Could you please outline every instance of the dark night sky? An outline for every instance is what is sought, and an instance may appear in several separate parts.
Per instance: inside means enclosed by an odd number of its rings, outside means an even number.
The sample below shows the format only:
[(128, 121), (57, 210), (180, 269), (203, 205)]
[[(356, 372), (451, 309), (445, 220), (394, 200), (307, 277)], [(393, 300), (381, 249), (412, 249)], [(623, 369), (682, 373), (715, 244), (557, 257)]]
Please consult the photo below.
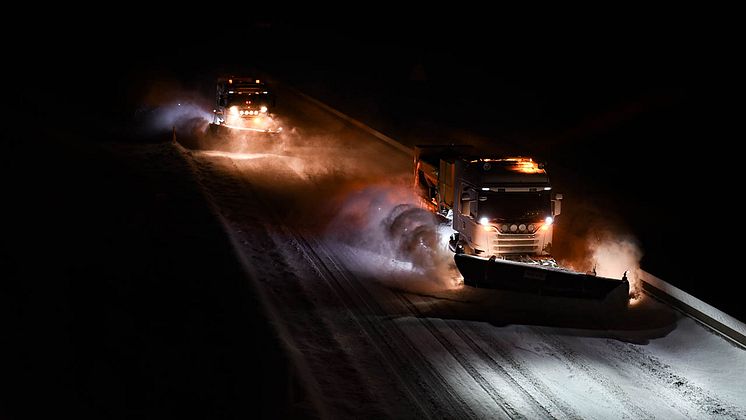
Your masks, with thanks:
[[(14, 44), (18, 57), (24, 56), (12, 70), (19, 74), (60, 75), (71, 83), (57, 87), (77, 98), (76, 92), (102, 86), (108, 93), (97, 98), (118, 105), (124, 100), (134, 101), (139, 92), (132, 90), (144, 80), (169, 76), (183, 80), (187, 84), (198, 84), (208, 73), (270, 63), (271, 68), (323, 64), (349, 74), (373, 72), (380, 78), (395, 78), (407, 73), (415, 62), (427, 62), (431, 76), (458, 81), (476, 94), (473, 102), (491, 102), (490, 87), (510, 85), (513, 102), (526, 103), (526, 113), (549, 108), (541, 118), (572, 121), (582, 114), (595, 112), (596, 105), (614, 104), (654, 89), (687, 89), (687, 94), (714, 95), (722, 101), (737, 72), (729, 63), (733, 61), (728, 30), (711, 30), (715, 23), (683, 17), (669, 11), (665, 18), (629, 11), (602, 13), (593, 19), (579, 16), (571, 20), (506, 10), (486, 17), (477, 10), (440, 12), (436, 19), (427, 15), (400, 16), (383, 7), (343, 19), (316, 13), (295, 21), (272, 18), (252, 18), (250, 12), (240, 21), (217, 15), (196, 23), (179, 17), (123, 16), (124, 24), (104, 19), (83, 23), (79, 36), (55, 27), (39, 42)], [(117, 91), (111, 92), (111, 79), (118, 79)], [(516, 111), (518, 119), (527, 118)]]

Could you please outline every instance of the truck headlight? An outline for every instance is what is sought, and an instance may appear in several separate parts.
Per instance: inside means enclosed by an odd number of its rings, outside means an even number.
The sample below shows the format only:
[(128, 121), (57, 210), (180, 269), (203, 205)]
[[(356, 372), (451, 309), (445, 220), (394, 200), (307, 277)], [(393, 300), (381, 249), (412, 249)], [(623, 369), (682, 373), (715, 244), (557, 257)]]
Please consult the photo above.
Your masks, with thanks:
[(525, 224), (520, 224), (518, 228), (520, 232), (525, 232), (527, 228)]
[(536, 228), (534, 224), (529, 224), (528, 227), (528, 231), (530, 232), (534, 232)]
[(265, 106), (261, 106), (260, 110), (262, 113), (266, 113), (267, 111), (267, 107)]
[(238, 106), (231, 106), (230, 109), (230, 113), (233, 115), (239, 115), (239, 111), (237, 107)]
[(545, 218), (545, 225), (547, 225), (547, 226), (552, 224), (554, 220), (553, 217), (549, 216)]
[(490, 220), (486, 217), (482, 217), (481, 219), (480, 217), (479, 223), (482, 225), (488, 225), (489, 221)]

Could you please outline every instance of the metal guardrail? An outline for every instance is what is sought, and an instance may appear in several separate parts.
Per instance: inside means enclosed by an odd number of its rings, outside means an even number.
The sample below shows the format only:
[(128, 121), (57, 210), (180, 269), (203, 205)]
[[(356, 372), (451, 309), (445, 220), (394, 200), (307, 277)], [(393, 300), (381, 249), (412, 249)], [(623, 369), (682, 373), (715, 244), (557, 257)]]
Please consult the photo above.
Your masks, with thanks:
[(285, 87), (289, 90), (330, 113), (351, 124), (359, 128), (401, 152), (411, 156), (414, 149), (403, 145), (399, 142), (384, 134), (349, 116), (308, 95), (295, 88), (285, 85)]
[(676, 287), (660, 279), (649, 273), (643, 271), (642, 286), (644, 292), (654, 298), (676, 309), (685, 315), (698, 321), (746, 350), (746, 324), (719, 310)]

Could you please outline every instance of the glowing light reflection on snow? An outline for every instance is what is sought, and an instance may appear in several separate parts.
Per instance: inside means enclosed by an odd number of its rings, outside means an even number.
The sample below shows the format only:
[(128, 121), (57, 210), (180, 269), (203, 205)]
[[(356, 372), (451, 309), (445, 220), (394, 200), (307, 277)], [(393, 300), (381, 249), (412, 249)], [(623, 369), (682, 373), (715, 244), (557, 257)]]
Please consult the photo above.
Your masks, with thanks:
[(242, 153), (226, 152), (220, 151), (213, 150), (209, 151), (203, 151), (195, 152), (196, 155), (215, 157), (220, 157), (238, 160), (247, 160), (265, 158), (282, 158), (283, 156), (274, 154), (262, 153)]

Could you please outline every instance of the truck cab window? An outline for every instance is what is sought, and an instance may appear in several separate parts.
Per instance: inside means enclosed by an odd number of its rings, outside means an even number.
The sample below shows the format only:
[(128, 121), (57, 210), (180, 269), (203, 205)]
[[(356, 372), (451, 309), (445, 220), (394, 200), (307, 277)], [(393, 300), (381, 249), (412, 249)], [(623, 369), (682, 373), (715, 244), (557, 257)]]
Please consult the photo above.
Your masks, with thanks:
[(477, 218), (477, 195), (476, 191), (472, 188), (468, 186), (462, 186), (461, 203), (461, 214), (473, 218)]

